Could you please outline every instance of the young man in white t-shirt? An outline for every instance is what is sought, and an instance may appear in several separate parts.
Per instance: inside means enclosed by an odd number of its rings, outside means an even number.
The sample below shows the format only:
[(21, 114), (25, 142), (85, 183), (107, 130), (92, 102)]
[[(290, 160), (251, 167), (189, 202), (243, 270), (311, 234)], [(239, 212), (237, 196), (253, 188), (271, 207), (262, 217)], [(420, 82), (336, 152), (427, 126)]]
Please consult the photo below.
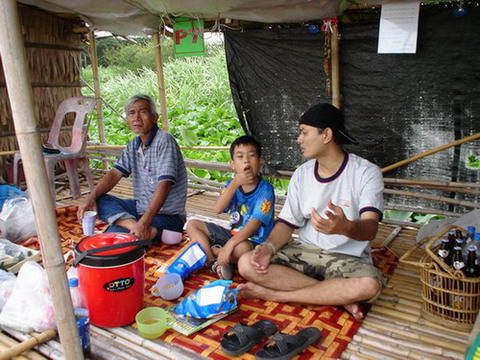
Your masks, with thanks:
[[(379, 270), (372, 265), (369, 242), (374, 239), (383, 213), (383, 178), (379, 167), (358, 156), (344, 152), (342, 144), (359, 143), (345, 131), (343, 113), (330, 104), (318, 104), (305, 111), (300, 120), (300, 133), (298, 140), (303, 156), (309, 160), (295, 171), (290, 182), (287, 199), (276, 224), (267, 241), (242, 257), (238, 264), (240, 274), (251, 282), (239, 285), (238, 290), (242, 296), (281, 302), (296, 302), (323, 305), (342, 305), (357, 319), (363, 318), (359, 303), (374, 300), (385, 284), (385, 280)], [(298, 241), (291, 239), (294, 229), (300, 229)]]

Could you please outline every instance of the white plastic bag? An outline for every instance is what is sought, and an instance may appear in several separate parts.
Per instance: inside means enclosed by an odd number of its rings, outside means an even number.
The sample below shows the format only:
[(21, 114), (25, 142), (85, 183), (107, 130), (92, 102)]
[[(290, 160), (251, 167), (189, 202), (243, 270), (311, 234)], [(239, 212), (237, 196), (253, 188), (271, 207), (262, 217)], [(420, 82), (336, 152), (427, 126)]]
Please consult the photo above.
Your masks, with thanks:
[(2, 211), (0, 214), (0, 231), (4, 237), (13, 242), (18, 242), (33, 236), (37, 235), (32, 204), (30, 199), (24, 195), (20, 195), (12, 198), (5, 201)]
[(24, 332), (28, 332), (35, 331), (42, 332), (49, 329), (56, 329), (53, 307), (46, 271), (37, 262), (27, 261), (21, 268), (19, 272), (12, 292), (0, 314), (0, 325), (8, 327)]
[(0, 269), (0, 311), (2, 310), (6, 302), (10, 296), (13, 290), (13, 289), (16, 279), (15, 275), (9, 272)]

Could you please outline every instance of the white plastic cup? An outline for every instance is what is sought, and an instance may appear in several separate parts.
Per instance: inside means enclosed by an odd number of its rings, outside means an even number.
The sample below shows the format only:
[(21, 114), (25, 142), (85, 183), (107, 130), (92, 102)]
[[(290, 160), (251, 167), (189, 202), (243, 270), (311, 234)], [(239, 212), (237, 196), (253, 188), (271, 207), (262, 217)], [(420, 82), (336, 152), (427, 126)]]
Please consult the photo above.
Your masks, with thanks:
[(83, 232), (85, 236), (93, 236), (95, 227), (95, 224), (97, 212), (95, 211), (85, 211), (83, 216), (82, 221)]
[(166, 300), (174, 300), (178, 298), (183, 294), (184, 288), (181, 276), (175, 273), (168, 273), (163, 276), (157, 280), (156, 284), (151, 287), (151, 293), (155, 296), (159, 296)]
[(166, 229), (163, 229), (162, 232), (161, 239), (163, 243), (168, 244), (178, 244), (182, 239), (182, 233), (180, 232), (170, 230)]

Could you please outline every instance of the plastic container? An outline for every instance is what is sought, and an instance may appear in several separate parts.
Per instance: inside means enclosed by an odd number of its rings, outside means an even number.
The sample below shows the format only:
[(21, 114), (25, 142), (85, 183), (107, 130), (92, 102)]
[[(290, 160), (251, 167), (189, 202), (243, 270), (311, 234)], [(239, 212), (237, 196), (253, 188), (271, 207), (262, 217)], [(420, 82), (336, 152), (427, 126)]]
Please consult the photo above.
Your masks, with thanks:
[(143, 303), (145, 266), (144, 261), (145, 247), (152, 243), (148, 240), (138, 240), (135, 236), (122, 233), (105, 233), (83, 239), (75, 246), (75, 259), (74, 264), (77, 266), (80, 290), (84, 297), (86, 305), (90, 313), (90, 322), (96, 326), (105, 327), (113, 327), (126, 325), (132, 323), (135, 319), (135, 315), (142, 309)]
[(151, 287), (151, 293), (155, 296), (159, 296), (166, 300), (174, 300), (181, 296), (184, 290), (183, 282), (180, 275), (175, 273), (166, 274), (157, 280), (156, 284)]
[(180, 232), (164, 229), (162, 232), (161, 239), (163, 243), (167, 244), (171, 244), (171, 245), (180, 243), (182, 240), (182, 233)]
[(135, 318), (137, 326), (139, 333), (142, 337), (150, 339), (154, 339), (159, 337), (169, 328), (168, 321), (169, 316), (163, 308), (157, 307), (148, 307), (138, 312)]

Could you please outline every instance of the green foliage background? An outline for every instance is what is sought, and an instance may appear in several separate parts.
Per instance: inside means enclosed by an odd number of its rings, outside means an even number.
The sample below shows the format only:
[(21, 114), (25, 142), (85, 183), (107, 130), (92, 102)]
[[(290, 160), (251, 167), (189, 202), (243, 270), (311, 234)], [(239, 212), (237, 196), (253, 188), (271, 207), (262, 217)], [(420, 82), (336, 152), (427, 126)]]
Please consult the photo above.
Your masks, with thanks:
[[(201, 57), (173, 58), (173, 42), (169, 40), (162, 43), (162, 52), (170, 131), (182, 146), (228, 146), (239, 136), (244, 134), (234, 107), (229, 84), (223, 45), (210, 45), (207, 49), (207, 56)], [(107, 144), (122, 145), (134, 138), (121, 116), (124, 115), (123, 106), (132, 95), (139, 93), (149, 94), (158, 100), (157, 76), (155, 70), (155, 59), (151, 39), (136, 39), (137, 43), (111, 38), (97, 40), (99, 62), (102, 66), (99, 70), (102, 97), (115, 111), (108, 106), (103, 105), (103, 115)], [(212, 151), (182, 150), (186, 158), (220, 162), (228, 162), (230, 158), (227, 150)], [(200, 169), (190, 169), (199, 177), (223, 182), (232, 175), (214, 171), (208, 171)], [(83, 80), (93, 88), (92, 69), (89, 65), (83, 69)], [(288, 181), (277, 179), (270, 180), (280, 193), (285, 193)], [(89, 132), (91, 141), (99, 141), (98, 129), (93, 122)], [(90, 89), (84, 89), (84, 95), (94, 95)], [(102, 166), (99, 161), (96, 166)]]

